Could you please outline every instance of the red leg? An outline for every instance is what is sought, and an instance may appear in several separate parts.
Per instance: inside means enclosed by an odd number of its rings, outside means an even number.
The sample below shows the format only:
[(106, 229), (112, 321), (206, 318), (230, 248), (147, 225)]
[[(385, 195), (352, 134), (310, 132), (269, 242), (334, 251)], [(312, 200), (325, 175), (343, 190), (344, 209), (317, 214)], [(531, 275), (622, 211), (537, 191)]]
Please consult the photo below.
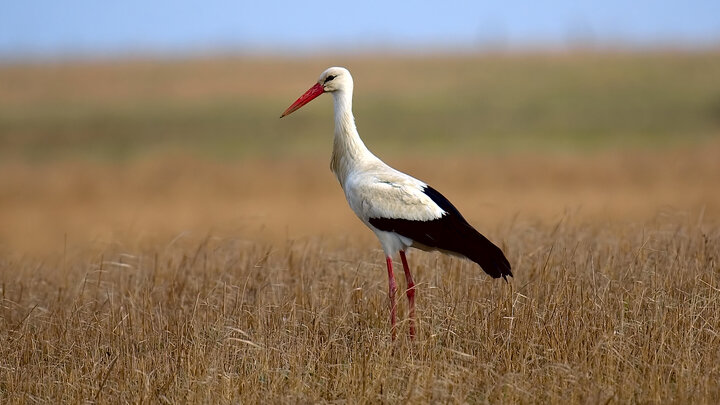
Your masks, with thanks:
[(407, 283), (407, 288), (406, 292), (409, 302), (410, 333), (411, 340), (415, 338), (415, 307), (414, 303), (415, 293), (415, 284), (411, 275), (406, 257), (405, 252), (401, 250), (400, 255), (402, 262)]
[(390, 310), (391, 328), (391, 332), (392, 340), (395, 340), (396, 332), (396, 309), (395, 294), (397, 290), (397, 286), (395, 280), (393, 272), (392, 264), (392, 260), (391, 256), (386, 258), (389, 280), (389, 302)]

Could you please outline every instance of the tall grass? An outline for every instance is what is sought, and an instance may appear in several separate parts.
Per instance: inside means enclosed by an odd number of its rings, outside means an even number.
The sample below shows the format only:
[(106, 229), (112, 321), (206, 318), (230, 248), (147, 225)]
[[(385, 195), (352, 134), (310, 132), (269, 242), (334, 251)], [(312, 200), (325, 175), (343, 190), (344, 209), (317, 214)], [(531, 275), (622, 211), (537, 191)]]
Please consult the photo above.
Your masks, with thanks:
[[(436, 254), (416, 253), (409, 258), (418, 282), (419, 338), (414, 342), (406, 339), (407, 325), (401, 322), (398, 342), (390, 342), (385, 277), (380, 250), (336, 240), (308, 239), (270, 245), (231, 239), (208, 238), (193, 242), (177, 240), (168, 244), (128, 251), (119, 246), (99, 252), (69, 252), (45, 263), (28, 259), (1, 263), (2, 301), (0, 321), (0, 399), (5, 403), (30, 402), (259, 402), (271, 401), (328, 402), (489, 402), (493, 403), (564, 402), (618, 403), (639, 402), (716, 403), (720, 398), (720, 280), (720, 232), (702, 223), (658, 219), (637, 227), (610, 229), (603, 225), (580, 223), (569, 218), (552, 227), (524, 223), (501, 235), (517, 276), (508, 284), (487, 278), (473, 263)], [(405, 300), (401, 300), (399, 314), (406, 314)]]

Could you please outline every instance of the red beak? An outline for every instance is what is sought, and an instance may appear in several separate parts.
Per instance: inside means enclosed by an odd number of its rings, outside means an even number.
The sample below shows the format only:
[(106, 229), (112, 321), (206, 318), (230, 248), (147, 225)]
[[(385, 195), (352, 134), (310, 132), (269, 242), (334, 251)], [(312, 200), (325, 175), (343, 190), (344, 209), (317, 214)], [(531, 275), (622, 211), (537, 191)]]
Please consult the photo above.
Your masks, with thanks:
[(290, 106), (284, 111), (280, 118), (286, 116), (299, 109), (306, 104), (323, 93), (325, 88), (319, 83), (317, 83), (308, 90)]

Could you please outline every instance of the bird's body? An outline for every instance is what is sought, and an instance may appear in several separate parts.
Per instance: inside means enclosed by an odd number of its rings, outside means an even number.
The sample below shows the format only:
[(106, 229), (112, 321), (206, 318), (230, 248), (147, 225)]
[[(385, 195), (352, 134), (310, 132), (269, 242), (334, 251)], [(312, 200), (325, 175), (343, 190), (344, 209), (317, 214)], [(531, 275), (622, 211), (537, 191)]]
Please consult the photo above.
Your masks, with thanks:
[(410, 334), (414, 336), (414, 285), (404, 252), (411, 247), (427, 250), (438, 250), (467, 258), (477, 263), (493, 278), (512, 276), (510, 265), (501, 250), (473, 228), (444, 196), (425, 183), (390, 167), (369, 151), (358, 134), (352, 112), (353, 82), (349, 72), (343, 68), (334, 67), (326, 70), (315, 85), (286, 110), (283, 116), (288, 115), (322, 93), (330, 92), (334, 97), (335, 125), (331, 169), (337, 178), (353, 211), (377, 236), (385, 252), (390, 283), (391, 319), (394, 333), (395, 319), (395, 308), (394, 297), (396, 288), (392, 267), (392, 258), (396, 253), (400, 254), (408, 285), (407, 295), (410, 301)]

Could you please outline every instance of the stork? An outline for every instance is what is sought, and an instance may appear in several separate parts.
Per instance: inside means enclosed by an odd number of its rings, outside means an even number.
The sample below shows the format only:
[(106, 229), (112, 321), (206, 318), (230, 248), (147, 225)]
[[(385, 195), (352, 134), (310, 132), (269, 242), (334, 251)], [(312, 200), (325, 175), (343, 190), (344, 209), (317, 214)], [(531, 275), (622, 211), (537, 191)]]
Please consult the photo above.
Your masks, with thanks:
[(398, 252), (402, 263), (407, 284), (406, 294), (409, 301), (409, 331), (411, 339), (415, 337), (415, 285), (408, 264), (405, 252), (411, 247), (423, 250), (437, 250), (469, 259), (476, 263), (493, 278), (512, 276), (510, 264), (501, 250), (471, 226), (449, 200), (436, 190), (425, 183), (390, 167), (369, 151), (359, 136), (352, 111), (353, 81), (350, 71), (341, 67), (330, 67), (321, 74), (317, 82), (282, 113), (280, 119), (299, 109), (323, 93), (329, 93), (333, 96), (335, 125), (333, 147), (330, 167), (340, 183), (350, 207), (364, 224), (375, 233), (385, 253), (389, 284), (389, 305), (392, 340), (396, 334), (396, 298), (397, 286), (393, 271), (393, 258)]

